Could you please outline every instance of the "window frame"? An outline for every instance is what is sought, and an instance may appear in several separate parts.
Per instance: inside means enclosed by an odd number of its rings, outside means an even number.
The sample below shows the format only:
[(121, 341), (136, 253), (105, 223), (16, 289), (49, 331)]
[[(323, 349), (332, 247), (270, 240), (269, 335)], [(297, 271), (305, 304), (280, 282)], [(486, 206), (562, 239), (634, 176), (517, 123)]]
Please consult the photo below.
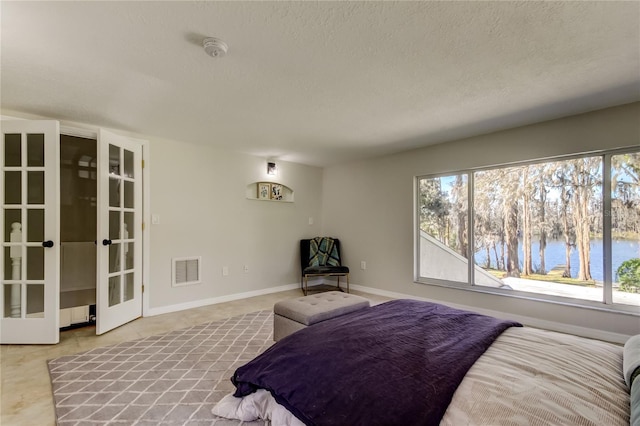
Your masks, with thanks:
[[(431, 174), (418, 175), (414, 178), (414, 282), (418, 284), (431, 285), (529, 300), (584, 308), (640, 316), (640, 310), (638, 306), (613, 302), (613, 300), (612, 235), (612, 223), (610, 211), (612, 206), (611, 183), (611, 160), (613, 156), (640, 152), (637, 147), (593, 151), (498, 164), (473, 168), (461, 169)], [(474, 197), (475, 173), (484, 171), (578, 159), (588, 157), (602, 157), (602, 237), (603, 251), (602, 255), (603, 273), (602, 301), (597, 301), (539, 293), (489, 287), (475, 284), (475, 268), (476, 264), (474, 259), (475, 233), (474, 219), (475, 215)], [(421, 241), (420, 216), (421, 205), (420, 200), (420, 180), (446, 177), (464, 174), (467, 179), (467, 249), (466, 253), (467, 263), (467, 282), (446, 280), (421, 276), (421, 256), (420, 245)]]

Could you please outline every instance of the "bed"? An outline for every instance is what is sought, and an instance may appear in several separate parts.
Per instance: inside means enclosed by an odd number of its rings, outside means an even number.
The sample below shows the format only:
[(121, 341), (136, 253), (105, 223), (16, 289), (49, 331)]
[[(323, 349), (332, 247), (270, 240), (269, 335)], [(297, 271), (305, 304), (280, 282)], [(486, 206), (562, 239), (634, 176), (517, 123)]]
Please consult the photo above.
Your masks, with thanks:
[(517, 323), (431, 303), (411, 300), (394, 300), (315, 325), (286, 337), (250, 362), (237, 369), (232, 379), (237, 391), (223, 398), (212, 410), (215, 415), (241, 422), (260, 420), (277, 425), (510, 425), (628, 425), (635, 420), (629, 403), (640, 399), (640, 380), (632, 385), (632, 378), (640, 365), (640, 335), (627, 347), (570, 335), (521, 326)]

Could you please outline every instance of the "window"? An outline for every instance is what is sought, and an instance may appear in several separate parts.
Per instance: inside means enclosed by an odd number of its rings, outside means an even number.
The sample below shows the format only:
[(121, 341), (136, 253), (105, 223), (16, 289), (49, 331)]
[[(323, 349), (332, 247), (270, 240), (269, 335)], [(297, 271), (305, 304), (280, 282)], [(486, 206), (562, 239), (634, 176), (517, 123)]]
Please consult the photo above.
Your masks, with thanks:
[(640, 152), (609, 152), (601, 155), (515, 165), (435, 176), (426, 176), (417, 178), (418, 232), (418, 281), (485, 291), (521, 295), (551, 300), (571, 301), (588, 305), (606, 304), (622, 310), (637, 310), (640, 305)]

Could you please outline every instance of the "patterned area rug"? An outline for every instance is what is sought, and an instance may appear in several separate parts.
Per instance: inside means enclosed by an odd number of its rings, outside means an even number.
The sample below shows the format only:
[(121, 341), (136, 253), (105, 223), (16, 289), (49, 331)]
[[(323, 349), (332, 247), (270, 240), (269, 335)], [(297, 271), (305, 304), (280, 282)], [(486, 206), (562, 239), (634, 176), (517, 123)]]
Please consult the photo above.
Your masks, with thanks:
[(209, 323), (108, 347), (98, 348), (82, 353), (50, 360), (48, 365), (52, 383), (57, 423), (62, 426), (111, 425), (224, 425), (237, 423), (217, 418), (211, 414), (211, 409), (225, 395), (235, 390), (229, 379), (236, 369), (272, 345), (273, 314), (269, 311), (261, 311)]

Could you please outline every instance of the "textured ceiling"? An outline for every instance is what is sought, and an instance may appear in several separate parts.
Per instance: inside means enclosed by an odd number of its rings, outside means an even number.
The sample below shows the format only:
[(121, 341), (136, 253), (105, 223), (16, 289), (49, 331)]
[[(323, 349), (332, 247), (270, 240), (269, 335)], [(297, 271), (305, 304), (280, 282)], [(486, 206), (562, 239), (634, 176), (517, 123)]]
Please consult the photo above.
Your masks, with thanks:
[[(0, 2), (1, 23), (1, 108), (200, 144), (208, 144), (267, 157), (321, 166), (353, 159), (380, 155), (640, 100), (640, 2), (158, 2)], [(214, 59), (206, 55), (201, 46), (203, 37), (221, 37), (229, 46), (227, 57)]]

